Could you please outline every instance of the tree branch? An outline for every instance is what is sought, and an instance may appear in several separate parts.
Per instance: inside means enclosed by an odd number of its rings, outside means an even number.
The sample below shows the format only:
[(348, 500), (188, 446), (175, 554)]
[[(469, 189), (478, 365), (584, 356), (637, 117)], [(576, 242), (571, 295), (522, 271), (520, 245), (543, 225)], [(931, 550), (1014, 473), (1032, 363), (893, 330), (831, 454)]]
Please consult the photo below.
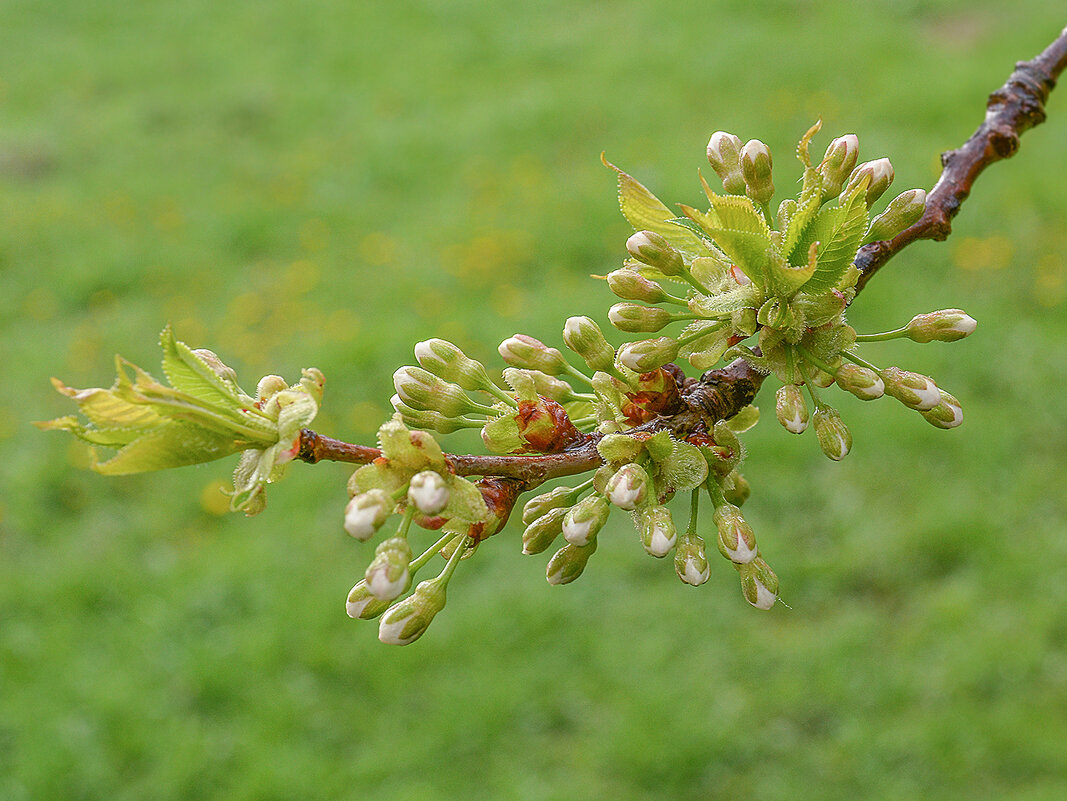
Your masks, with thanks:
[(977, 177), (989, 165), (1014, 155), (1018, 149), (1021, 134), (1046, 120), (1044, 105), (1058, 78), (1067, 65), (1067, 27), (1058, 38), (1034, 60), (1019, 63), (1005, 84), (989, 96), (985, 120), (960, 148), (942, 153), (943, 172), (928, 196), (925, 212), (919, 221), (889, 241), (872, 242), (859, 250), (855, 263), (862, 273), (856, 290), (861, 290), (884, 264), (906, 246), (919, 239), (944, 240), (951, 231), (951, 222), (968, 196)]
[[(943, 172), (928, 196), (926, 210), (918, 222), (889, 241), (872, 242), (859, 250), (855, 263), (862, 273), (857, 286), (858, 293), (883, 265), (910, 243), (922, 239), (944, 240), (951, 231), (951, 221), (970, 192), (976, 178), (988, 165), (1015, 154), (1021, 134), (1045, 120), (1044, 105), (1060, 74), (1067, 66), (1067, 28), (1060, 35), (1042, 54), (1027, 62), (1020, 62), (1003, 87), (989, 95), (985, 120), (961, 147), (942, 154)], [(668, 430), (679, 439), (706, 428), (709, 422), (730, 418), (753, 400), (765, 376), (740, 358), (723, 369), (708, 371), (699, 380), (689, 379), (682, 390), (683, 410), (668, 417), (660, 417), (638, 428), (645, 431)], [(560, 453), (505, 455), (446, 455), (457, 476), (501, 477), (513, 481), (516, 492), (527, 491), (550, 479), (587, 472), (603, 463), (595, 446), (600, 435), (590, 434), (579, 444)], [(377, 448), (350, 444), (306, 429), (301, 432), (299, 458), (310, 463), (326, 460), (366, 465), (381, 455)]]

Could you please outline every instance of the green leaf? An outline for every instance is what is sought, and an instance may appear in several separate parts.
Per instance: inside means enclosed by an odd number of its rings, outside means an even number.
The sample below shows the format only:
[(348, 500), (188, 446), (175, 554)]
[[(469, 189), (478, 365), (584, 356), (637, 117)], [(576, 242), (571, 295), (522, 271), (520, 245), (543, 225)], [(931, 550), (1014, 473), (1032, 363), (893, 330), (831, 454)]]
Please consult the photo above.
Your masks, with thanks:
[(672, 441), (673, 448), (671, 454), (659, 464), (659, 478), (670, 488), (677, 491), (689, 490), (699, 486), (706, 480), (708, 472), (708, 464), (699, 449), (687, 443), (678, 441)]
[(450, 491), (449, 501), (446, 507), (440, 514), (450, 519), (458, 519), (472, 523), (488, 519), (489, 511), (480, 490), (471, 482), (461, 477), (453, 475), (444, 476)]
[(430, 469), (440, 473), (447, 471), (444, 455), (434, 437), (427, 432), (416, 430), (409, 430), (400, 419), (400, 415), (394, 415), (392, 419), (386, 422), (379, 428), (378, 439), (383, 456), (390, 462), (413, 474), (425, 469)]
[(51, 382), (57, 391), (75, 401), (81, 413), (95, 426), (102, 429), (111, 428), (134, 429), (146, 428), (160, 423), (163, 419), (149, 407), (129, 402), (121, 397), (114, 389), (93, 388), (78, 390), (66, 386), (54, 377)]
[(230, 406), (238, 402), (238, 395), (235, 387), (228, 384), (184, 343), (175, 339), (169, 324), (160, 334), (160, 344), (163, 350), (163, 370), (172, 387), (180, 392), (190, 395), (207, 404), (218, 404)]
[(643, 443), (647, 451), (654, 462), (659, 463), (670, 457), (674, 450), (674, 443), (668, 431), (662, 430), (657, 433)]
[(835, 288), (853, 262), (868, 224), (868, 210), (866, 204), (867, 181), (862, 181), (838, 209), (832, 220), (834, 224), (830, 236), (822, 239), (817, 255), (817, 265), (813, 276), (803, 288), (806, 293), (824, 292)]
[(510, 367), (503, 370), (503, 378), (515, 393), (519, 401), (536, 402), (538, 397), (535, 382), (529, 371)]
[(637, 440), (633, 437), (623, 434), (608, 434), (602, 438), (597, 445), (597, 449), (603, 459), (608, 463), (628, 463), (634, 461), (645, 449), (644, 443)]
[(92, 469), (102, 474), (119, 475), (159, 470), (196, 464), (224, 457), (246, 448), (248, 443), (236, 440), (232, 437), (209, 431), (197, 425), (174, 421), (164, 423), (140, 436), (121, 448), (115, 456), (103, 462), (93, 463)]
[(650, 230), (662, 235), (678, 250), (689, 259), (706, 254), (706, 248), (700, 238), (693, 232), (681, 230), (670, 222), (676, 215), (672, 212), (642, 184), (607, 160), (602, 153), (601, 159), (605, 165), (616, 172), (618, 176), (618, 190), (620, 210), (636, 231)]
[(726, 291), (707, 296), (703, 295), (695, 296), (689, 300), (689, 307), (696, 314), (708, 317), (722, 316), (746, 307), (757, 308), (763, 303), (763, 291), (757, 284), (753, 283), (742, 286), (740, 285)]
[(769, 288), (768, 270), (775, 254), (773, 245), (768, 237), (760, 233), (729, 229), (717, 229), (712, 233), (715, 243), (752, 282), (764, 288)]
[(810, 168), (805, 170), (803, 188), (790, 217), (786, 228), (781, 251), (791, 264), (807, 259), (807, 250), (812, 242), (806, 236), (809, 227), (817, 217), (822, 201), (823, 188), (821, 177), (816, 170)]
[(750, 198), (744, 196), (734, 195), (720, 196), (712, 194), (710, 198), (712, 209), (719, 222), (717, 228), (748, 232), (761, 235), (771, 245), (770, 230), (763, 215), (756, 207)]
[(726, 426), (735, 433), (739, 434), (751, 429), (758, 423), (760, 417), (760, 413), (758, 408), (752, 405), (748, 405), (741, 409), (737, 414), (725, 421)]

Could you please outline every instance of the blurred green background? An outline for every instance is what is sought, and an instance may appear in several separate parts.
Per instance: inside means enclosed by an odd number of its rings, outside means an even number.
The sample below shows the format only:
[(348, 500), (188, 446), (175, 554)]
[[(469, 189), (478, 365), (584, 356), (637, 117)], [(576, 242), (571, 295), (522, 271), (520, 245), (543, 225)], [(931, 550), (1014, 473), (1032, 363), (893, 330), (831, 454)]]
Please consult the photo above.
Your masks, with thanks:
[(710, 582), (696, 590), (679, 583), (669, 563), (647, 558), (621, 519), (576, 585), (548, 587), (542, 557), (522, 557), (514, 524), (464, 565), (427, 637), (407, 649), (379, 645), (375, 625), (348, 619), (343, 600), (372, 553), (341, 531), (345, 467), (296, 465), (256, 520), (222, 513), (218, 490), (233, 462), (111, 480), (86, 471), (85, 449), (29, 424), (72, 411), (47, 383), (52, 374), (75, 386), (110, 385), (114, 352), (155, 370), (157, 332), (170, 320), (183, 341), (216, 349), (251, 386), (261, 374), (318, 365), (329, 379), (318, 431), (367, 442), (387, 411), (393, 373), (419, 338), (444, 335), (486, 360), (502, 338), (521, 330), (558, 346), (563, 319), (580, 312), (605, 322), (610, 293), (589, 277), (618, 265), (627, 233), (600, 150), (667, 200), (697, 203), (704, 144), (716, 128), (766, 140), (777, 155), (777, 186), (791, 191), (794, 141), (820, 114), (825, 124), (815, 150), (843, 131), (859, 133), (863, 157), (891, 156), (899, 189), (933, 185), (940, 151), (961, 143), (981, 120), (986, 94), (1054, 39), (1066, 21), (1062, 0), (842, 2), (471, 2), (467, 0), (182, 2), (7, 0), (0, 7), (0, 488), (0, 800), (29, 799), (785, 799), (1061, 799), (1067, 797), (1067, 503), (1063, 486), (1067, 367), (1067, 87), (1051, 97), (1048, 123), (1024, 136), (1019, 156), (982, 176), (946, 244), (917, 243), (874, 279), (850, 314), (860, 330), (884, 330), (930, 309), (961, 306), (981, 321), (976, 337), (955, 345), (871, 345), (873, 359), (930, 373), (965, 403), (966, 425), (943, 433), (896, 404), (837, 401), (857, 440), (845, 463), (828, 463), (810, 437), (788, 438), (768, 416), (749, 437), (750, 516), (788, 604), (760, 614), (742, 600), (733, 569), (715, 558)]

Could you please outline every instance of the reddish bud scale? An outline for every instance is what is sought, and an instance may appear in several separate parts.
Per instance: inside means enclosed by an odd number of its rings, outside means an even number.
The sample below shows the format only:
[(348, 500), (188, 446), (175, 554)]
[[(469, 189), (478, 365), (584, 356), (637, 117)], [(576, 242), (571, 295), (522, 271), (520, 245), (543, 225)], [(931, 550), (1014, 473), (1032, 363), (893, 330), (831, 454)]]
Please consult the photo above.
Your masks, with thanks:
[(625, 393), (629, 402), (623, 406), (622, 411), (632, 425), (644, 423), (658, 415), (670, 415), (681, 411), (683, 406), (676, 377), (669, 371), (663, 368), (639, 374), (637, 382), (640, 391)]
[(518, 411), (515, 417), (520, 435), (527, 444), (527, 449), (541, 453), (556, 453), (581, 440), (583, 436), (570, 420), (565, 410), (559, 403), (539, 396), (538, 402), (519, 401)]
[(471, 525), (467, 533), (476, 543), (486, 539), (504, 528), (523, 488), (522, 482), (515, 479), (500, 477), (484, 477), (475, 482), (489, 510), (489, 519)]

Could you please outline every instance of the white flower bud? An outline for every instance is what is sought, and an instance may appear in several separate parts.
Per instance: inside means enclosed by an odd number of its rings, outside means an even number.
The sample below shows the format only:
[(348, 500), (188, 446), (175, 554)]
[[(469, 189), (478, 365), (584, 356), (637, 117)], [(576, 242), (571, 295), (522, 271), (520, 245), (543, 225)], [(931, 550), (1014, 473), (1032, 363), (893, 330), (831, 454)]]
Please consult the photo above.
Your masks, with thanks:
[(818, 168), (823, 180), (823, 198), (836, 197), (840, 192), (842, 187), (857, 163), (859, 150), (859, 144), (858, 137), (854, 134), (847, 134), (831, 141), (827, 148), (823, 159)]
[(823, 405), (816, 408), (813, 417), (813, 424), (820, 447), (826, 456), (836, 461), (843, 459), (850, 451), (852, 444), (852, 439), (850, 431), (844, 423), (836, 409)]
[(743, 516), (739, 508), (728, 503), (714, 509), (713, 519), (718, 530), (718, 545), (721, 553), (736, 564), (747, 564), (757, 557), (758, 551), (753, 530)]
[(889, 158), (883, 158), (865, 162), (854, 169), (841, 193), (842, 198), (847, 196), (865, 176), (869, 176), (869, 182), (866, 194), (865, 201), (868, 208), (888, 189), (894, 178), (894, 170)]
[(573, 316), (566, 321), (563, 336), (565, 343), (570, 349), (583, 358), (592, 371), (603, 371), (610, 370), (614, 365), (615, 350), (606, 340), (597, 324), (591, 318), (584, 316)]
[(885, 393), (896, 399), (909, 408), (919, 411), (927, 411), (938, 405), (941, 401), (941, 392), (932, 379), (924, 375), (899, 369), (895, 367), (890, 367), (883, 370), (881, 374), (885, 384)]
[(619, 348), (618, 356), (620, 363), (626, 367), (638, 373), (650, 372), (655, 369), (673, 361), (677, 357), (680, 345), (677, 340), (669, 337), (660, 337), (652, 339), (626, 343)]
[(779, 587), (778, 577), (762, 558), (757, 558), (750, 563), (737, 566), (740, 576), (743, 595), (752, 606), (761, 610), (769, 610), (777, 600)]
[(941, 402), (932, 409), (920, 412), (923, 418), (938, 428), (949, 429), (959, 426), (963, 420), (962, 408), (958, 400), (950, 394), (941, 390)]
[(610, 502), (602, 495), (596, 493), (589, 496), (568, 511), (563, 520), (562, 529), (563, 536), (569, 543), (581, 547), (586, 545), (594, 539), (607, 520), (610, 512)]
[(724, 189), (728, 194), (740, 195), (745, 193), (745, 184), (740, 165), (741, 140), (736, 135), (721, 131), (717, 131), (711, 137), (707, 146), (707, 158), (713, 169), (722, 181)]
[(368, 589), (373, 596), (383, 601), (390, 601), (400, 596), (409, 587), (411, 580), (409, 569), (412, 553), (410, 546), (405, 538), (394, 537), (381, 542), (377, 548), (375, 557), (366, 570), (365, 579)]
[(698, 586), (706, 582), (710, 576), (710, 566), (706, 556), (704, 539), (699, 536), (686, 534), (681, 538), (676, 551), (674, 560), (676, 573), (682, 581), (692, 586)]
[(966, 337), (975, 331), (977, 324), (976, 320), (959, 309), (948, 309), (917, 315), (909, 322), (906, 328), (908, 338), (915, 342), (924, 343), (932, 341), (955, 341)]
[(872, 400), (882, 397), (884, 393), (884, 384), (881, 378), (872, 370), (852, 363), (848, 363), (841, 366), (835, 375), (837, 385), (862, 400)]
[(803, 395), (799, 386), (792, 384), (785, 384), (776, 392), (776, 415), (778, 420), (784, 428), (791, 433), (799, 434), (807, 429), (809, 418), (808, 410)]
[(663, 558), (674, 548), (677, 540), (677, 530), (670, 512), (666, 506), (651, 505), (641, 509), (638, 514), (638, 523), (641, 542), (647, 553), (655, 558)]
[(619, 330), (627, 332), (657, 332), (672, 321), (674, 317), (670, 312), (662, 308), (650, 307), (632, 303), (617, 303), (609, 308), (609, 320)]
[(421, 512), (428, 515), (435, 515), (445, 509), (449, 501), (450, 495), (449, 489), (443, 478), (437, 473), (431, 470), (424, 470), (413, 476), (409, 484), (407, 496), (409, 501)]
[(771, 153), (767, 145), (759, 140), (754, 139), (745, 143), (740, 153), (740, 164), (745, 184), (745, 194), (758, 204), (766, 204), (771, 200), (774, 194), (774, 187), (772, 179), (772, 160)]
[(593, 538), (587, 545), (581, 546), (569, 544), (555, 553), (546, 567), (546, 578), (549, 584), (556, 585), (567, 584), (575, 580), (582, 574), (590, 558), (597, 548), (597, 541)]
[(630, 463), (623, 466), (610, 477), (605, 488), (605, 494), (611, 503), (621, 509), (628, 511), (632, 511), (642, 504), (647, 496), (650, 482), (647, 474), (641, 466), (635, 463)]
[(606, 277), (609, 287), (613, 293), (624, 300), (639, 301), (647, 303), (659, 303), (667, 300), (667, 294), (658, 283), (642, 276), (638, 272), (628, 269), (620, 269), (609, 273)]
[(416, 640), (424, 634), (435, 615), (444, 608), (446, 597), (446, 583), (440, 577), (419, 583), (412, 595), (389, 608), (382, 617), (379, 626), (379, 640), (385, 644), (406, 645)]
[(685, 269), (681, 254), (661, 235), (652, 231), (640, 231), (628, 238), (625, 245), (627, 250), (633, 258), (658, 270), (665, 275), (670, 276), (680, 275)]
[(567, 363), (561, 352), (557, 349), (549, 347), (535, 338), (522, 334), (516, 334), (501, 343), (498, 347), (498, 352), (506, 363), (515, 367), (532, 370), (538, 370), (552, 376), (563, 374), (567, 369)]
[(348, 616), (355, 619), (372, 619), (381, 614), (391, 605), (392, 601), (383, 601), (378, 599), (371, 594), (365, 580), (360, 580), (350, 591), (347, 598), (346, 609)]
[(346, 532), (354, 538), (364, 541), (370, 538), (381, 526), (393, 511), (394, 504), (388, 494), (378, 488), (351, 497), (345, 509), (344, 526)]
[(470, 391), (485, 389), (492, 384), (482, 364), (466, 356), (460, 348), (448, 341), (436, 338), (417, 343), (414, 348), (414, 355), (420, 366), (444, 380), (454, 382), (464, 389)]

